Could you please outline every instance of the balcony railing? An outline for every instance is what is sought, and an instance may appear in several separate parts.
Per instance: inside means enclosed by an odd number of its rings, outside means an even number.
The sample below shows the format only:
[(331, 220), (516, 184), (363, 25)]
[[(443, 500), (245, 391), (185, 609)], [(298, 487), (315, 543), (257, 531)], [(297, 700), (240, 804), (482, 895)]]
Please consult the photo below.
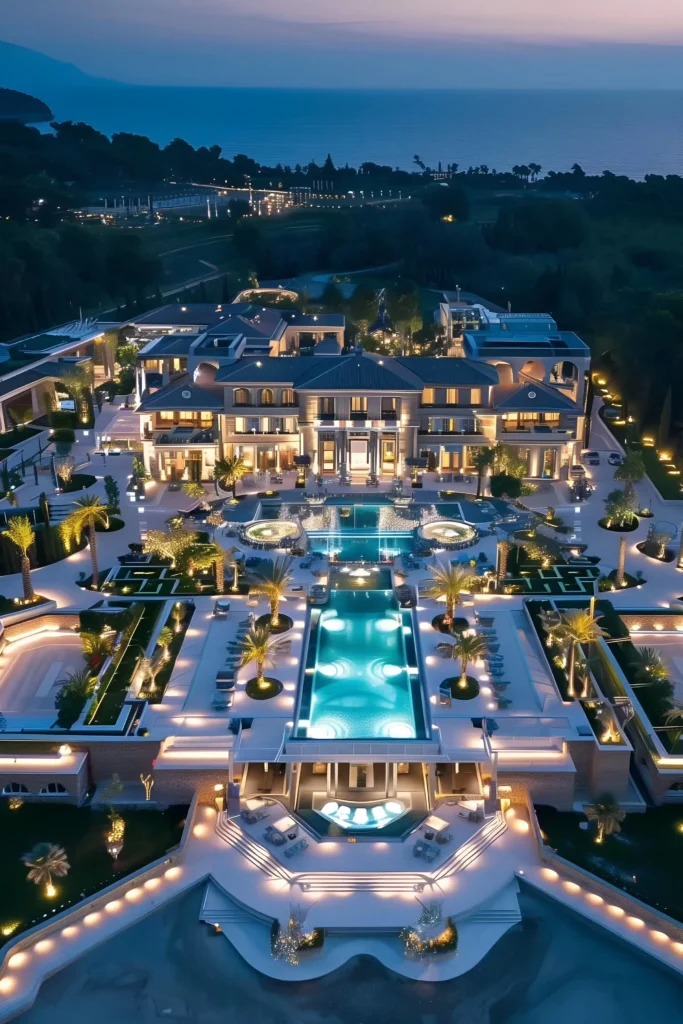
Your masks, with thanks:
[(418, 427), (418, 435), (423, 436), (484, 436), (484, 431), (477, 429), (463, 429), (459, 430), (451, 429), (436, 431), (438, 430), (431, 430), (425, 427)]
[(567, 427), (553, 426), (546, 424), (529, 423), (520, 425), (500, 425), (498, 429), (499, 433), (520, 435), (565, 436), (576, 437), (576, 427)]
[(146, 433), (144, 438), (148, 439), (152, 438), (155, 446), (213, 445), (217, 443), (216, 431), (212, 428), (204, 429), (193, 427), (189, 428), (181, 427), (175, 427), (168, 430), (155, 430), (152, 435)]
[(284, 436), (297, 436), (299, 432), (297, 429), (293, 430), (286, 430), (282, 428), (264, 429), (249, 428), (251, 429), (239, 430), (235, 430), (232, 432), (233, 436), (246, 437), (251, 435), (260, 436), (266, 435), (271, 436), (283, 435)]

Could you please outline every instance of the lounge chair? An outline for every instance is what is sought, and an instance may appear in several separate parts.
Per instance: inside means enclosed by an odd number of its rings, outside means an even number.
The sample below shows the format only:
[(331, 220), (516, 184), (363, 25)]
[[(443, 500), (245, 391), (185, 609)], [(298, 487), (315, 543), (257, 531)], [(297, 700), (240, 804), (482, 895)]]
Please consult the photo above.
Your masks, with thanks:
[(301, 838), (284, 850), (284, 854), (288, 859), (296, 855), (304, 850), (308, 847), (307, 839)]

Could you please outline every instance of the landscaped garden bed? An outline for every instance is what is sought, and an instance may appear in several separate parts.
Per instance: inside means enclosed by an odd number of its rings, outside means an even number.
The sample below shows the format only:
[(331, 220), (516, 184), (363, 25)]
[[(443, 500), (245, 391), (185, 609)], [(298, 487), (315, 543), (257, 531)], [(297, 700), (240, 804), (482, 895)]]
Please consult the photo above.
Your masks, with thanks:
[(20, 611), (24, 611), (29, 607), (35, 607), (46, 602), (49, 599), (38, 595), (32, 602), (27, 602), (21, 598), (10, 598), (0, 595), (0, 616), (2, 616)]
[(164, 625), (172, 631), (173, 637), (168, 647), (168, 656), (161, 664), (160, 670), (154, 674), (154, 687), (147, 696), (150, 703), (154, 704), (162, 701), (176, 661), (195, 610), (194, 602), (179, 601), (175, 604)]
[[(602, 614), (600, 625), (609, 635), (609, 640), (614, 640), (619, 642), (608, 643), (609, 650), (629, 683), (638, 686), (634, 693), (651, 727), (660, 729), (667, 724), (667, 715), (670, 710), (674, 689), (667, 678), (652, 681), (646, 685), (638, 685), (643, 683), (642, 662), (637, 649), (631, 641), (629, 630), (610, 602), (602, 601), (598, 603), (598, 611)], [(664, 748), (670, 753), (683, 753), (683, 718), (673, 728), (657, 732), (657, 737)], [(622, 684), (610, 674), (606, 673), (605, 688), (611, 681), (612, 687), (621, 687), (614, 693), (607, 693), (609, 697), (628, 695)]]
[(126, 696), (131, 684), (135, 670), (149, 643), (162, 606), (158, 601), (147, 601), (133, 604), (128, 614), (129, 618), (124, 630), (124, 635), (109, 667), (102, 678), (98, 694), (91, 707), (86, 721), (87, 725), (103, 726), (114, 725), (118, 719)]
[(580, 829), (579, 824), (586, 821), (583, 814), (559, 812), (550, 807), (538, 806), (536, 811), (540, 827), (548, 845), (565, 858), (678, 920), (683, 921), (683, 887), (680, 882), (680, 868), (683, 855), (683, 806), (666, 806), (650, 809), (643, 813), (628, 814), (622, 823), (620, 833), (606, 837), (600, 845), (596, 845), (594, 829)]
[(636, 531), (639, 525), (638, 517), (634, 514), (633, 519), (629, 522), (621, 524), (604, 517), (598, 520), (598, 526), (611, 532), (620, 533), (628, 533)]
[[(107, 851), (105, 836), (111, 827), (107, 811), (62, 804), (25, 802), (13, 811), (7, 799), (0, 802), (0, 875), (2, 879), (0, 905), (0, 945), (33, 925), (42, 923), (53, 914), (63, 910), (161, 857), (180, 842), (187, 811), (186, 806), (172, 806), (167, 811), (121, 809), (119, 813), (124, 822), (123, 848), (115, 860)], [(46, 896), (44, 887), (27, 880), (28, 867), (21, 859), (39, 843), (51, 843), (64, 850), (69, 868), (65, 877), (54, 878), (55, 895), (52, 899)]]
[(449, 687), (451, 697), (456, 700), (467, 701), (476, 698), (480, 692), (480, 685), (476, 678), (468, 675), (463, 686), (460, 676), (448, 677), (441, 685), (442, 688)]
[[(35, 540), (28, 552), (31, 568), (41, 568), (59, 561), (84, 548), (88, 542), (85, 533), (77, 543), (73, 542), (67, 547), (59, 528), (55, 526), (34, 525)], [(21, 572), (20, 552), (3, 531), (0, 535), (0, 575), (9, 575)]]
[(283, 686), (282, 682), (276, 679), (268, 677), (264, 677), (262, 685), (256, 676), (247, 681), (245, 689), (247, 696), (254, 700), (262, 701), (272, 698), (280, 694), (283, 690)]

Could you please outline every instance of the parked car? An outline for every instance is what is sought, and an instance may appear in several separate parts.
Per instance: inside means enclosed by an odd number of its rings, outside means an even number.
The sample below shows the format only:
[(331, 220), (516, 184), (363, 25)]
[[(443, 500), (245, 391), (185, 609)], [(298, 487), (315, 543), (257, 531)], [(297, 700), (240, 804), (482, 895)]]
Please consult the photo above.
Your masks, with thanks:
[(582, 453), (582, 461), (590, 465), (600, 465), (600, 453), (597, 451), (587, 451)]
[(617, 466), (622, 465), (624, 461), (624, 457), (620, 453), (616, 452), (610, 452), (607, 458), (608, 463), (612, 466)]

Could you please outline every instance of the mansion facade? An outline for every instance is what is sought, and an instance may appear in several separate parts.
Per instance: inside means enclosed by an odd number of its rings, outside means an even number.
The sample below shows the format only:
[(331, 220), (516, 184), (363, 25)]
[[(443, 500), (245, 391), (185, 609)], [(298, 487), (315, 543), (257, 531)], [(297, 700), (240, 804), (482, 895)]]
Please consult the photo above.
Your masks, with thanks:
[(238, 304), (217, 307), (201, 305), (163, 307), (131, 323), (141, 342), (137, 371), (137, 393), (145, 466), (160, 481), (211, 481), (216, 460), (231, 455), (241, 456), (250, 470), (278, 472), (306, 465), (318, 476), (360, 481), (403, 476), (416, 468), (456, 476), (475, 472), (473, 456), (478, 447), (502, 441), (511, 444), (525, 461), (530, 479), (556, 479), (566, 475), (584, 444), (586, 395), (590, 356), (587, 346), (573, 333), (559, 331), (551, 317), (539, 315), (490, 314), (477, 330), (465, 331), (458, 347), (461, 355), (445, 357), (394, 357), (343, 348), (343, 316), (314, 316)]

